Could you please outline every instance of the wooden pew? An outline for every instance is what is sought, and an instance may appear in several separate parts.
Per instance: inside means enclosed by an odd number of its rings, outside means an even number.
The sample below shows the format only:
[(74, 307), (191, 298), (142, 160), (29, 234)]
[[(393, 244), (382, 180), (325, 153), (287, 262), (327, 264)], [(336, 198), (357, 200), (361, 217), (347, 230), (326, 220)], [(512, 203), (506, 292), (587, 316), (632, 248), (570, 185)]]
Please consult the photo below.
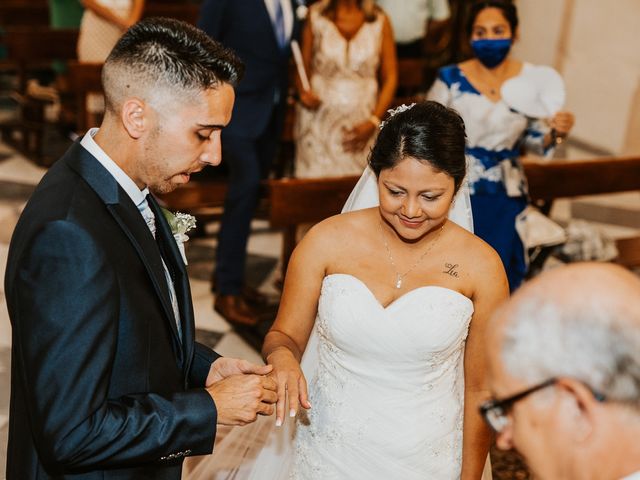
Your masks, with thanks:
[(54, 29), (47, 27), (13, 27), (6, 27), (0, 37), (2, 44), (6, 46), (8, 56), (6, 61), (18, 71), (18, 92), (24, 93), (29, 75), (35, 68), (50, 67), (52, 61), (74, 59), (78, 56), (76, 46), (78, 38), (78, 29)]
[[(640, 190), (640, 157), (618, 157), (579, 161), (550, 161), (526, 159), (524, 164), (533, 203), (549, 211), (555, 199), (580, 196)], [(296, 243), (296, 229), (299, 224), (316, 222), (340, 212), (343, 205), (359, 177), (340, 177), (319, 179), (272, 179), (265, 183), (270, 224), (275, 228), (282, 228), (284, 233), (283, 248), (283, 266), (284, 270)], [(169, 208), (197, 213), (211, 209), (222, 209), (226, 187), (223, 181), (198, 183), (193, 182), (184, 187), (162, 197)], [(640, 237), (618, 240), (617, 244), (620, 254), (617, 262), (629, 268), (640, 267)]]
[[(320, 179), (300, 179), (288, 178), (267, 180), (263, 182), (261, 196), (261, 205), (258, 209), (257, 218), (267, 218), (272, 228), (282, 228), (284, 237), (282, 253), (284, 270), (296, 243), (296, 232), (298, 224), (315, 223), (340, 212), (349, 194), (360, 177), (354, 176), (345, 177)], [(188, 212), (196, 216), (200, 222), (221, 218), (227, 187), (225, 180), (214, 180), (212, 181), (193, 181), (171, 192), (159, 196), (170, 210)]]
[(194, 25), (197, 21), (200, 8), (198, 4), (190, 3), (182, 3), (178, 2), (168, 3), (158, 3), (146, 2), (143, 12), (143, 18), (148, 17), (166, 17), (178, 19)]
[(75, 97), (76, 119), (76, 133), (81, 134), (85, 133), (90, 128), (96, 126), (91, 124), (89, 112), (87, 110), (87, 96), (92, 93), (97, 93), (102, 94), (102, 86), (101, 79), (102, 63), (83, 63), (76, 61), (71, 61), (67, 63), (68, 71), (68, 78), (70, 90)]
[[(46, 1), (38, 0), (24, 0), (20, 1), (12, 0), (3, 0), (0, 3), (0, 27), (16, 27), (20, 26), (33, 27), (50, 27), (50, 22), (49, 8)], [(185, 21), (192, 24), (196, 23), (199, 11), (199, 5), (194, 3), (171, 1), (161, 2), (153, 1), (146, 2), (142, 17), (153, 17), (157, 16), (174, 18)]]
[(590, 160), (577, 161), (571, 160), (540, 160), (526, 157), (523, 162), (532, 199), (537, 205), (541, 205), (546, 213), (550, 210), (553, 200), (559, 198), (565, 198), (586, 195), (591, 195), (640, 190), (640, 157), (603, 157)]
[(200, 220), (212, 218), (219, 218), (221, 214), (227, 190), (227, 185), (225, 180), (210, 180), (202, 181), (194, 180), (173, 191), (159, 196), (159, 197), (171, 210), (188, 212), (196, 216)]
[[(528, 159), (524, 163), (529, 185), (532, 201), (548, 212), (555, 199), (579, 196), (622, 192), (640, 190), (640, 157), (619, 157), (580, 161), (550, 161)], [(296, 242), (296, 226), (301, 223), (313, 223), (338, 213), (356, 182), (358, 177), (345, 177), (326, 179), (286, 179), (269, 181), (270, 219), (272, 226), (284, 229), (283, 254), (283, 265), (285, 269)], [(640, 237), (618, 240), (617, 245), (620, 253), (617, 262), (628, 267), (640, 267)]]
[(34, 72), (40, 69), (49, 69), (54, 60), (67, 60), (76, 58), (76, 47), (78, 35), (78, 29), (52, 29), (48, 27), (6, 27), (1, 36), (1, 42), (7, 49), (7, 56), (2, 67), (17, 71), (18, 85), (15, 91), (11, 92), (11, 96), (16, 100), (19, 106), (19, 116), (17, 120), (6, 122), (0, 125), (0, 129), (6, 141), (12, 142), (12, 132), (19, 131), (22, 137), (21, 145), (15, 145), (28, 156), (33, 157), (36, 161), (41, 162), (43, 157), (42, 144), (43, 131), (46, 125), (44, 117), (44, 107), (48, 101), (35, 98), (27, 94), (27, 82)]
[(358, 180), (359, 176), (346, 176), (342, 177), (321, 179), (276, 179), (268, 181), (269, 207), (269, 220), (272, 227), (283, 229), (282, 263), (282, 273), (284, 277), (289, 259), (296, 245), (296, 233), (298, 225), (306, 223), (316, 223), (340, 212), (350, 193)]
[(0, 3), (0, 28), (10, 27), (27, 26), (32, 27), (37, 26), (48, 27), (50, 22), (48, 5), (46, 2), (36, 1), (31, 2), (10, 0), (3, 0)]
[[(529, 185), (529, 189), (532, 201), (536, 205), (545, 213), (549, 213), (556, 199), (640, 190), (640, 157), (604, 157), (591, 160), (575, 161), (524, 159), (524, 165)], [(640, 236), (628, 238), (619, 239), (615, 242), (619, 252), (616, 262), (629, 268), (640, 268)]]

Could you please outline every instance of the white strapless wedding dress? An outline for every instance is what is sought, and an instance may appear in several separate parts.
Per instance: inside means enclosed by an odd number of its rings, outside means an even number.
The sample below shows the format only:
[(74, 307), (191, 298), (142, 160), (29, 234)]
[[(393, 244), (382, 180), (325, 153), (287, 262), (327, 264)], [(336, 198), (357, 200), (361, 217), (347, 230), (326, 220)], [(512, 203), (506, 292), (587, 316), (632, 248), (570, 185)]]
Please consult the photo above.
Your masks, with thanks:
[(300, 419), (297, 426), (290, 479), (427, 479), (450, 480), (459, 478), (461, 467), (464, 384), (463, 373), (463, 350), (473, 309), (471, 300), (456, 291), (436, 286), (423, 286), (407, 293), (386, 307), (382, 306), (363, 282), (348, 274), (331, 274), (324, 279), (319, 303), (317, 323), (319, 365), (315, 377), (309, 380), (311, 408), (307, 421)]
[[(186, 480), (362, 480), (418, 479), (425, 480), (458, 480), (461, 472), (464, 389), (463, 355), (465, 342), (474, 308), (471, 300), (457, 291), (437, 286), (424, 286), (408, 292), (386, 307), (382, 306), (364, 282), (352, 275), (337, 272), (323, 279), (315, 325), (301, 362), (309, 387), (311, 410), (300, 414), (296, 422), (287, 420), (281, 428), (274, 428), (273, 417), (262, 417), (247, 427), (233, 428), (215, 448), (213, 455), (186, 468)], [(348, 199), (344, 212), (378, 205), (377, 181), (372, 171), (368, 167)], [(470, 203), (467, 189), (459, 190), (449, 218), (472, 232)], [(490, 465), (488, 461), (481, 480), (491, 480)]]

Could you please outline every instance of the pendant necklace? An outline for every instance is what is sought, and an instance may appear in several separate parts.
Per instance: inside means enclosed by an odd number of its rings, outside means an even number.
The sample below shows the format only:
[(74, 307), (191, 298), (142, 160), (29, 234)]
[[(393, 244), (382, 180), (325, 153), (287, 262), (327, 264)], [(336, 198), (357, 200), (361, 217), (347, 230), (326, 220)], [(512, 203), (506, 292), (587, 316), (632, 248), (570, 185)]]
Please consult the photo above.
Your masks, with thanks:
[(401, 289), (404, 278), (421, 262), (437, 242), (444, 228), (446, 220), (437, 232), (436, 236), (419, 258), (415, 261), (405, 273), (401, 274), (398, 270), (392, 255), (387, 241), (385, 237), (383, 224), (380, 223), (383, 242), (389, 258), (389, 260), (395, 272), (396, 277), (395, 284), (395, 289)]

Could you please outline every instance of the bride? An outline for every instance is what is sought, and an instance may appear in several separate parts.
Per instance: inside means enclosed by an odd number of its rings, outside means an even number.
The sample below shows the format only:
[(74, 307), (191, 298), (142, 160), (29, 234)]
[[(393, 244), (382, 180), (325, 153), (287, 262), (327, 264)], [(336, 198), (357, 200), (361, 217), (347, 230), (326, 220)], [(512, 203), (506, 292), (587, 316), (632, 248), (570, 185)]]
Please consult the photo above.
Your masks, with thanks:
[[(480, 479), (492, 438), (476, 407), (487, 396), (485, 376), (486, 364), (483, 342), (487, 317), (508, 294), (507, 280), (499, 257), (488, 245), (451, 219), (451, 206), (464, 213), (454, 220), (464, 224), (470, 216), (464, 195), (457, 194), (465, 179), (465, 137), (463, 121), (454, 111), (434, 102), (425, 102), (410, 107), (402, 106), (385, 122), (370, 155), (369, 166), (347, 204), (350, 212), (330, 218), (312, 228), (295, 250), (288, 268), (279, 313), (263, 345), (263, 356), (272, 367), (279, 389), (275, 420), (266, 417), (247, 428), (232, 430), (208, 460), (199, 463), (187, 479), (247, 478), (268, 479)], [(373, 194), (372, 208), (361, 208)]]

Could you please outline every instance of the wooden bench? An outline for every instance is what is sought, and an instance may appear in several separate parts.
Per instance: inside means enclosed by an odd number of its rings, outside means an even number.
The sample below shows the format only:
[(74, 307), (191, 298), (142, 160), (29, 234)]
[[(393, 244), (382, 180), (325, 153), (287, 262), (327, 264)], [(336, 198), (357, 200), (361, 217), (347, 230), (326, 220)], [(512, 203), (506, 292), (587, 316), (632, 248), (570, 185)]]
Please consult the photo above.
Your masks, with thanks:
[(184, 212), (188, 212), (203, 220), (210, 218), (219, 218), (221, 215), (227, 190), (227, 183), (223, 180), (209, 180), (203, 181), (193, 180), (173, 191), (165, 194), (159, 195), (159, 197), (170, 209)]
[(528, 180), (530, 193), (533, 201), (548, 214), (554, 199), (640, 190), (640, 157), (631, 157), (603, 157), (591, 160), (576, 161), (572, 160), (555, 160), (551, 161), (525, 158), (523, 162)]
[[(581, 161), (570, 161), (556, 160), (552, 161), (527, 159), (524, 163), (532, 201), (548, 214), (555, 199), (630, 191), (640, 191), (640, 157), (615, 157)], [(299, 223), (314, 223), (340, 212), (343, 205), (359, 177), (344, 177), (323, 179), (286, 179), (269, 181), (270, 219), (272, 226), (284, 229), (283, 252), (283, 263), (285, 267), (296, 243), (295, 231)], [(619, 255), (617, 262), (629, 268), (640, 267), (640, 237), (617, 240)]]
[[(529, 185), (529, 189), (532, 201), (536, 205), (545, 213), (549, 213), (556, 199), (568, 198), (582, 196), (616, 193), (631, 191), (640, 191), (640, 157), (604, 157), (591, 160), (575, 161), (524, 159), (524, 165)], [(640, 268), (640, 236), (620, 239), (615, 242), (619, 252), (616, 262), (629, 268)]]
[(35, 27), (34, 26), (48, 27), (50, 22), (49, 13), (49, 8), (47, 2), (35, 1), (27, 3), (26, 1), (18, 2), (14, 0), (3, 0), (0, 3), (0, 28), (23, 26)]
[(196, 24), (198, 17), (200, 8), (198, 4), (190, 3), (182, 3), (173, 1), (173, 3), (158, 3), (148, 2), (146, 3), (142, 14), (143, 18), (150, 17), (167, 17), (181, 20), (194, 25)]
[(268, 181), (269, 209), (269, 220), (272, 227), (283, 229), (282, 261), (283, 277), (289, 260), (296, 245), (298, 225), (308, 223), (316, 223), (340, 212), (350, 193), (359, 179), (358, 175), (341, 177), (320, 179), (277, 179)]
[(71, 61), (67, 63), (69, 88), (75, 98), (74, 103), (76, 111), (76, 133), (81, 134), (85, 133), (88, 129), (98, 125), (92, 125), (90, 119), (90, 115), (87, 109), (87, 98), (89, 94), (102, 94), (101, 72), (103, 63), (84, 63), (76, 61)]
[[(283, 229), (283, 244), (282, 253), (284, 270), (296, 243), (296, 231), (299, 224), (316, 223), (340, 212), (349, 194), (360, 177), (354, 176), (345, 177), (320, 179), (298, 179), (290, 178), (263, 180), (261, 196), (261, 202), (256, 217), (268, 219), (271, 227)], [(193, 181), (171, 192), (159, 196), (169, 209), (177, 211), (188, 212), (196, 216), (200, 222), (221, 218), (227, 187), (225, 180), (214, 181)]]
[[(621, 157), (579, 161), (556, 160), (552, 162), (528, 159), (524, 163), (533, 202), (548, 212), (556, 199), (580, 196), (640, 190), (640, 157)], [(359, 177), (341, 177), (318, 179), (279, 179), (266, 181), (264, 194), (268, 200), (269, 223), (274, 227), (283, 229), (283, 268), (285, 268), (296, 243), (296, 229), (299, 224), (316, 222), (340, 212), (343, 205)], [(193, 183), (164, 197), (170, 208), (195, 211), (204, 208), (222, 208), (226, 188), (223, 180), (204, 184)], [(617, 240), (619, 254), (618, 263), (630, 268), (640, 267), (640, 237)]]
[(67, 60), (76, 58), (76, 47), (78, 36), (78, 29), (54, 29), (47, 27), (7, 27), (1, 35), (1, 43), (7, 48), (7, 57), (3, 64), (3, 68), (12, 70), (17, 73), (18, 83), (17, 88), (9, 94), (19, 105), (18, 118), (12, 121), (4, 122), (0, 127), (4, 139), (10, 143), (13, 141), (13, 132), (18, 131), (21, 135), (21, 143), (14, 145), (28, 156), (34, 158), (37, 162), (42, 163), (43, 157), (42, 145), (43, 131), (46, 125), (44, 114), (44, 107), (51, 100), (43, 100), (27, 94), (27, 84), (29, 79), (33, 77), (35, 72), (42, 69), (50, 69), (53, 61), (58, 60)]
[(18, 73), (18, 92), (24, 93), (29, 76), (35, 69), (50, 67), (53, 60), (68, 60), (77, 58), (78, 29), (54, 29), (47, 26), (39, 27), (22, 27), (6, 27), (0, 35), (0, 41), (7, 49), (7, 61)]

